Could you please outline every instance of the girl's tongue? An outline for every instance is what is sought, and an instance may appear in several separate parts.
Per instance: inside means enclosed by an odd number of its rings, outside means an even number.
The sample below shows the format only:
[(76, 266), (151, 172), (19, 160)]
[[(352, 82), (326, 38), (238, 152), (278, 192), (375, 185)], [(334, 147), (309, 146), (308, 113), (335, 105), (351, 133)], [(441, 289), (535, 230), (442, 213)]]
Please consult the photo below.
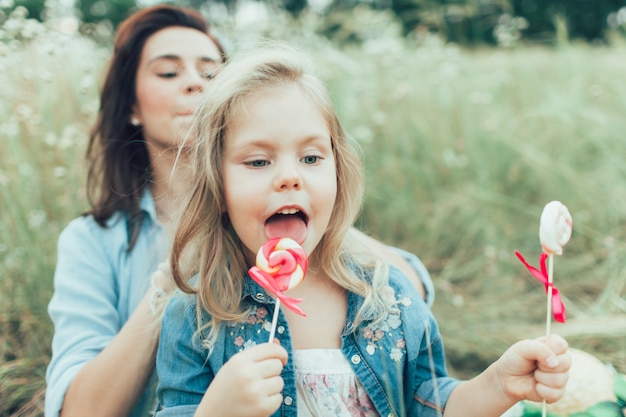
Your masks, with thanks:
[(308, 231), (306, 222), (304, 220), (301, 216), (289, 214), (287, 215), (281, 214), (277, 214), (268, 219), (265, 225), (265, 235), (267, 239), (280, 238), (287, 237), (295, 240), (298, 244), (302, 245), (307, 236)]

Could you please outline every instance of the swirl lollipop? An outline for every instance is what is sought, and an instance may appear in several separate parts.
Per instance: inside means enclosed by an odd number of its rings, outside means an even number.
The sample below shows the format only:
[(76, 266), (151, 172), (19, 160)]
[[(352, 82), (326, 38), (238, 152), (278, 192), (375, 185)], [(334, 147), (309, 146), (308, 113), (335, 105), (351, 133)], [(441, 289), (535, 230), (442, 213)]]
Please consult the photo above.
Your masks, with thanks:
[(291, 238), (275, 238), (269, 240), (259, 249), (256, 259), (256, 266), (251, 267), (248, 272), (251, 278), (270, 293), (276, 297), (276, 302), (270, 334), (270, 343), (273, 339), (279, 310), (281, 302), (289, 309), (302, 316), (307, 316), (297, 305), (302, 299), (285, 296), (284, 291), (291, 289), (301, 283), (305, 276), (308, 265), (308, 260), (303, 248)]
[[(540, 257), (540, 270), (528, 264), (522, 255), (516, 251), (517, 256), (531, 273), (544, 284), (547, 294), (546, 337), (550, 336), (551, 330), (551, 318), (553, 313), (556, 321), (563, 323), (565, 322), (565, 308), (561, 300), (558, 289), (553, 284), (553, 259), (554, 255), (562, 255), (564, 245), (569, 241), (572, 231), (572, 218), (566, 206), (558, 201), (552, 201), (545, 206), (541, 215), (539, 232), (540, 240), (543, 251)], [(546, 401), (543, 400), (542, 416), (546, 417)], [(548, 261), (548, 266), (546, 269), (546, 258)]]

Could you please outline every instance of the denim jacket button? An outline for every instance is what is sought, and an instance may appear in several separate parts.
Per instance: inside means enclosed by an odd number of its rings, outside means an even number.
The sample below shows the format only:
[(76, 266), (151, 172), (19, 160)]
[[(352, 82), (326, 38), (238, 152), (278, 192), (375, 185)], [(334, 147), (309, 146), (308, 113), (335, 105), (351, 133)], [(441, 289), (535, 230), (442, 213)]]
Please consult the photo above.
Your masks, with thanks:
[(388, 416), (389, 417), (395, 417), (397, 416), (393, 413), (389, 413)]
[(356, 365), (357, 363), (358, 365), (361, 361), (361, 357), (360, 356), (355, 354), (351, 358), (351, 362)]
[(288, 396), (286, 396), (283, 401), (285, 405), (289, 406), (292, 405), (293, 401), (292, 397)]
[(257, 293), (255, 296), (256, 299), (259, 300), (263, 300), (265, 299), (265, 295), (262, 293)]
[(285, 330), (284, 326), (278, 326), (277, 328), (277, 332), (282, 335), (283, 334)]

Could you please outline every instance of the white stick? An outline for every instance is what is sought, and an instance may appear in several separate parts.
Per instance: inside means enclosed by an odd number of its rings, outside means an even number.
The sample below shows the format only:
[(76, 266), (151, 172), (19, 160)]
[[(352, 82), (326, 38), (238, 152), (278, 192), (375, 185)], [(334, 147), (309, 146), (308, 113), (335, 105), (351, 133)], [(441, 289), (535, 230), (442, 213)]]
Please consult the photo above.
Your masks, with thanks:
[[(548, 260), (548, 277), (547, 300), (547, 305), (546, 328), (546, 338), (550, 337), (551, 331), (552, 305), (553, 285), (553, 259), (554, 255), (549, 253)], [(547, 404), (545, 398), (542, 404), (542, 417), (546, 417), (547, 413)]]
[(273, 341), (277, 324), (278, 314), (280, 307), (280, 299), (276, 299), (275, 307), (273, 315), (272, 323), (270, 332), (269, 341), (271, 344)]

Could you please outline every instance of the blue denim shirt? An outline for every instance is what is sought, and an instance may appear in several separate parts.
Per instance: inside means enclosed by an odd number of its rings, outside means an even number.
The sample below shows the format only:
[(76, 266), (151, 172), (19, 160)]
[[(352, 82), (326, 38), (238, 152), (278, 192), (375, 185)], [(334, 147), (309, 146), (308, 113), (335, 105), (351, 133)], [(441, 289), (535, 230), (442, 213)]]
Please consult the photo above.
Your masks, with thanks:
[[(460, 382), (447, 376), (443, 346), (436, 322), (430, 310), (414, 288), (398, 269), (390, 267), (390, 284), (384, 296), (388, 306), (386, 318), (375, 327), (368, 321), (362, 323), (355, 332), (352, 324), (363, 299), (352, 293), (348, 294), (347, 319), (341, 339), (341, 350), (381, 416), (438, 416), (452, 391)], [(163, 321), (159, 349), (157, 355), (157, 371), (159, 382), (157, 393), (159, 404), (156, 416), (161, 417), (193, 415), (205, 392), (219, 370), (233, 355), (255, 344), (267, 342), (274, 305), (273, 299), (259, 286), (246, 276), (243, 298), (252, 306), (252, 311), (245, 323), (233, 323), (222, 326), (210, 356), (201, 339), (207, 335), (193, 337), (197, 327), (195, 296), (182, 296), (172, 299), (166, 309)], [(284, 381), (283, 403), (272, 417), (296, 417), (298, 404), (293, 363), (293, 351), (288, 323), (281, 310), (277, 326), (277, 337), (288, 352), (289, 359), (281, 374)]]
[[(54, 276), (54, 294), (48, 306), (48, 311), (55, 328), (52, 344), (52, 357), (46, 372), (45, 417), (58, 417), (68, 387), (80, 369), (104, 349), (118, 333), (135, 309), (149, 288), (151, 275), (166, 257), (169, 241), (156, 216), (155, 206), (150, 192), (146, 191), (141, 202), (143, 218), (140, 234), (133, 249), (128, 251), (129, 233), (127, 216), (118, 212), (109, 220), (107, 229), (100, 227), (91, 216), (83, 216), (72, 221), (61, 234), (58, 240), (57, 264)], [(129, 417), (146, 417), (154, 407), (155, 379), (146, 388), (142, 397)]]

